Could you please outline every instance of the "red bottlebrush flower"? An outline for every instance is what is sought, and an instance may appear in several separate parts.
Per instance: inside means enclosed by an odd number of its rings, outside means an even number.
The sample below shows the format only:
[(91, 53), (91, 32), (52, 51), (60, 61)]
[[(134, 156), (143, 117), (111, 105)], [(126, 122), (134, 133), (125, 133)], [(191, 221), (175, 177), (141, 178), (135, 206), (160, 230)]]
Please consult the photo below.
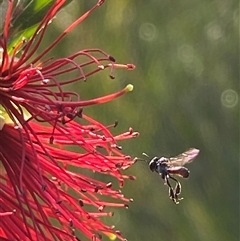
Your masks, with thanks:
[[(84, 114), (84, 107), (110, 101), (132, 90), (132, 86), (130, 85), (116, 93), (89, 100), (81, 100), (78, 93), (64, 90), (64, 86), (78, 81), (85, 80), (95, 73), (110, 67), (110, 76), (113, 77), (113, 69), (118, 68), (134, 69), (133, 64), (116, 64), (113, 57), (98, 49), (82, 50), (68, 57), (59, 59), (44, 59), (45, 54), (49, 52), (69, 31), (92, 13), (104, 1), (98, 1), (96, 5), (80, 17), (69, 27), (44, 51), (36, 56), (36, 52), (46, 32), (48, 24), (65, 2), (63, 0), (54, 2), (49, 10), (38, 26), (32, 37), (19, 43), (12, 49), (8, 50), (12, 11), (15, 2), (9, 0), (3, 32), (0, 38), (0, 160), (0, 240), (44, 241), (61, 240), (80, 240), (80, 236), (85, 236), (93, 240), (100, 240), (102, 234), (113, 235), (123, 240), (122, 234), (101, 222), (101, 216), (112, 216), (113, 212), (105, 211), (105, 207), (126, 207), (130, 199), (125, 197), (120, 191), (113, 188), (111, 183), (100, 181), (86, 174), (86, 170), (105, 174), (116, 178), (122, 186), (125, 179), (134, 179), (134, 177), (122, 174), (122, 170), (131, 166), (134, 162), (129, 156), (122, 154), (118, 141), (135, 137), (139, 134), (130, 128), (127, 132), (113, 136), (109, 130), (116, 125), (106, 126)], [(78, 73), (77, 77), (70, 79), (65, 77), (73, 72)]]

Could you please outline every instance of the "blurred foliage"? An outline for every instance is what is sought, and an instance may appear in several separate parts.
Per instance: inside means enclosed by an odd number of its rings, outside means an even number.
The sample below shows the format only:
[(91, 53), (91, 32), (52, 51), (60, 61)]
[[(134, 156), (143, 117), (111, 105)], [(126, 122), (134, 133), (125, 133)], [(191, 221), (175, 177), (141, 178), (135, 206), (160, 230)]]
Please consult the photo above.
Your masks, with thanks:
[[(168, 197), (168, 191), (162, 180), (157, 174), (151, 173), (146, 163), (140, 161), (128, 171), (136, 175), (137, 181), (127, 183), (124, 193), (135, 200), (128, 210), (116, 210), (115, 216), (111, 219), (130, 241), (160, 240), (195, 241), (212, 241), (239, 240), (239, 99), (239, 2), (232, 0), (191, 0), (168, 1), (152, 0), (147, 1), (139, 0), (107, 1), (93, 14), (63, 40), (51, 55), (56, 57), (69, 55), (83, 48), (100, 48), (114, 56), (118, 62), (133, 63), (138, 67), (133, 71), (115, 70), (116, 80), (109, 79), (107, 70), (74, 87), (79, 89), (82, 99), (88, 99), (116, 91), (131, 82), (135, 88), (133, 92), (110, 103), (85, 109), (84, 112), (106, 124), (119, 120), (118, 132), (125, 130), (130, 126), (141, 133), (140, 137), (122, 144), (127, 154), (140, 157), (143, 151), (152, 156), (174, 156), (191, 147), (199, 148), (201, 152), (194, 162), (188, 166), (191, 171), (190, 180), (181, 180), (184, 199), (179, 205), (174, 205)], [(64, 9), (51, 27), (46, 44), (50, 43), (71, 21), (90, 7), (95, 1), (79, 1), (75, 0)]]
[[(10, 36), (8, 36), (9, 42), (9, 53), (12, 48), (20, 43), (23, 39), (30, 39), (33, 35), (37, 29), (39, 23), (45, 16), (47, 12), (52, 6), (55, 0), (36, 0), (32, 1), (26, 0), (23, 0), (14, 2), (14, 7), (12, 11), (12, 17), (10, 27), (11, 31), (10, 32)], [(2, 34), (5, 21), (5, 18), (9, 4), (7, 1), (0, 0), (0, 34)], [(66, 0), (63, 6), (64, 7), (73, 0)]]

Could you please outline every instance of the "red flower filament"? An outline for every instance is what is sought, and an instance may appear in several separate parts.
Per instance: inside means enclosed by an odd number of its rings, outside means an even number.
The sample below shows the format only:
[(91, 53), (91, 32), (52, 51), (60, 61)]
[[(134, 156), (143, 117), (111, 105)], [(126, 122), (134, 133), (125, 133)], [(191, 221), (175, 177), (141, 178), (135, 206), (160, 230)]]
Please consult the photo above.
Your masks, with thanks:
[[(102, 5), (104, 1), (100, 1), (80, 17), (71, 25), (49, 46), (41, 53), (36, 55), (49, 23), (66, 1), (56, 1), (40, 23), (36, 31), (30, 39), (21, 41), (10, 51), (8, 47), (10, 35), (11, 18), (14, 5), (14, 1), (9, 1), (3, 33), (0, 39), (0, 140), (0, 239), (5, 240), (43, 241), (62, 240), (80, 240), (81, 235), (93, 240), (99, 240), (102, 233), (108, 235), (112, 234), (123, 240), (122, 234), (102, 222), (101, 217), (112, 216), (114, 212), (105, 210), (105, 207), (127, 207), (127, 203), (132, 200), (123, 196), (120, 190), (113, 189), (111, 182), (105, 182), (95, 179), (87, 170), (116, 178), (122, 187), (125, 179), (134, 179), (134, 177), (122, 174), (122, 170), (131, 166), (135, 162), (130, 157), (122, 154), (118, 141), (135, 137), (139, 134), (131, 129), (122, 134), (112, 135), (110, 131), (116, 124), (106, 126), (84, 114), (84, 107), (108, 102), (132, 90), (131, 84), (115, 93), (89, 100), (82, 100), (77, 92), (64, 90), (64, 86), (80, 81), (85, 81), (94, 74), (109, 68), (111, 78), (115, 78), (112, 71), (117, 68), (134, 69), (134, 64), (116, 64), (114, 58), (99, 49), (92, 49), (82, 50), (68, 57), (59, 59), (43, 59), (46, 54), (69, 32), (86, 18), (97, 8)], [(69, 78), (73, 72), (75, 78)]]

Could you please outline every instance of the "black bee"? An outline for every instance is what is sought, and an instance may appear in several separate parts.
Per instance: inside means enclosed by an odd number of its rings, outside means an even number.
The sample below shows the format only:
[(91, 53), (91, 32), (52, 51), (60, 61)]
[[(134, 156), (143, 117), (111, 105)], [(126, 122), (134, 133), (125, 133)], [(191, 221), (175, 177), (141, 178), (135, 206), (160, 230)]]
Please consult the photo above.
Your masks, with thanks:
[[(199, 154), (199, 150), (194, 148), (190, 148), (190, 149), (175, 157), (168, 158), (164, 157), (155, 157), (149, 162), (149, 166), (151, 171), (154, 172), (154, 171), (158, 173), (169, 187), (169, 195), (172, 200), (175, 204), (178, 204), (180, 200), (184, 199), (183, 198), (179, 198), (179, 196), (181, 192), (181, 185), (179, 181), (175, 178), (170, 175), (175, 175), (179, 176), (183, 178), (188, 178), (190, 173), (189, 171), (184, 165), (193, 161), (194, 158)], [(176, 182), (175, 188), (172, 187), (169, 181), (170, 178)]]

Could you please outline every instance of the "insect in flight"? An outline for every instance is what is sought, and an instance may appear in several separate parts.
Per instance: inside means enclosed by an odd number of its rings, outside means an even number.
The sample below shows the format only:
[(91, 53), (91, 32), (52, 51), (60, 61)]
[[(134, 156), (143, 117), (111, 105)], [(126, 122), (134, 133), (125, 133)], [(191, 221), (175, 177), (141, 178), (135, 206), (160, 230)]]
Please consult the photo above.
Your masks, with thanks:
[[(152, 158), (148, 164), (151, 171), (154, 172), (154, 171), (158, 173), (169, 187), (169, 196), (175, 204), (178, 204), (180, 200), (184, 199), (183, 198), (179, 198), (179, 196), (181, 192), (181, 185), (179, 181), (174, 177), (171, 175), (176, 175), (181, 177), (184, 178), (188, 178), (190, 173), (189, 171), (184, 165), (193, 161), (194, 158), (199, 154), (199, 150), (195, 148), (191, 148), (186, 151), (180, 154), (175, 157), (165, 158), (167, 157), (156, 157)], [(176, 183), (175, 188), (172, 187), (170, 182), (169, 179), (171, 179)], [(143, 154), (147, 156), (144, 152)]]

